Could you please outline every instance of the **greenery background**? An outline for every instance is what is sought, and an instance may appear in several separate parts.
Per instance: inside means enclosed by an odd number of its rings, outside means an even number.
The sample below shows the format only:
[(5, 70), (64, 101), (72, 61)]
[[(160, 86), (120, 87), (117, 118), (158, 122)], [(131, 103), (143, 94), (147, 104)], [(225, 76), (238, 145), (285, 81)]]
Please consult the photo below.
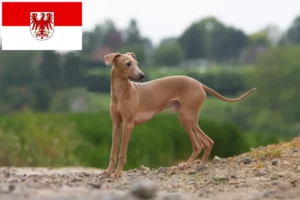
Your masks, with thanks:
[[(78, 165), (106, 168), (109, 160), (112, 126), (109, 112), (110, 96), (110, 67), (104, 65), (103, 56), (111, 52), (135, 52), (148, 81), (170, 75), (188, 75), (211, 87), (226, 97), (237, 97), (254, 87), (258, 89), (242, 102), (230, 103), (223, 102), (209, 95), (200, 114), (199, 126), (216, 142), (212, 154), (224, 157), (236, 155), (255, 147), (289, 139), (300, 132), (299, 84), (300, 64), (300, 17), (295, 17), (289, 28), (279, 35), (277, 40), (269, 36), (277, 30), (275, 25), (265, 27), (250, 35), (235, 27), (230, 27), (213, 17), (209, 17), (193, 22), (179, 37), (164, 38), (158, 46), (153, 46), (150, 39), (140, 35), (137, 21), (133, 19), (129, 23), (126, 37), (122, 36), (121, 32), (110, 19), (103, 24), (99, 24), (92, 30), (83, 33), (83, 51), (77, 51), (64, 53), (52, 51), (0, 51), (0, 166), (55, 166)], [(130, 141), (126, 170), (143, 164), (153, 167), (171, 165), (187, 159), (192, 151), (189, 139), (178, 122), (176, 114), (168, 111), (164, 111), (145, 124), (136, 127)]]

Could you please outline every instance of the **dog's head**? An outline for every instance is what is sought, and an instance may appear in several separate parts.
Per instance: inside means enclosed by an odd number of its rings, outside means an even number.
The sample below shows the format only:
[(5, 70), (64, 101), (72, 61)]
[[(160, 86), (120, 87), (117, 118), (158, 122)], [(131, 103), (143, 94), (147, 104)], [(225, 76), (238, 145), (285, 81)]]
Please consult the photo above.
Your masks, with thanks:
[(135, 80), (140, 80), (144, 79), (145, 75), (139, 68), (138, 66), (138, 62), (136, 56), (133, 52), (128, 52), (125, 54), (117, 53), (113, 53), (105, 55), (104, 58), (106, 64), (108, 65), (113, 63), (115, 69), (125, 78), (131, 78)]

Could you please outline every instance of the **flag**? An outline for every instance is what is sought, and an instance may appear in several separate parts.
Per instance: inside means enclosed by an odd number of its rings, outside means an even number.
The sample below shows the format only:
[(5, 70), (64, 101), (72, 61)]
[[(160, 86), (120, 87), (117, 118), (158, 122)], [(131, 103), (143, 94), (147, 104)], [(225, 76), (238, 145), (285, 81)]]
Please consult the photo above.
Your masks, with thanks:
[(39, 2), (32, 0), (15, 2), (11, 0), (4, 0), (2, 3), (2, 49), (5, 50), (76, 50), (82, 50), (82, 1), (74, 0), (72, 2), (67, 0), (63, 1), (46, 1), (40, 0)]

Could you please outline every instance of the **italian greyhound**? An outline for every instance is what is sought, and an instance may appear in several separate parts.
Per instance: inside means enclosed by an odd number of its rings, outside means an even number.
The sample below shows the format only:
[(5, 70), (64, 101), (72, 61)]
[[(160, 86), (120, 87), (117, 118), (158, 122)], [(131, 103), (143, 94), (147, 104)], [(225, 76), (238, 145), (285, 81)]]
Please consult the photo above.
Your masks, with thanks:
[[(111, 72), (111, 99), (110, 110), (112, 122), (112, 142), (109, 166), (102, 174), (108, 176), (117, 178), (121, 176), (126, 160), (128, 146), (132, 131), (135, 126), (146, 122), (151, 119), (154, 115), (166, 109), (170, 108), (177, 112), (179, 120), (189, 137), (191, 141), (193, 151), (190, 157), (180, 169), (187, 169), (192, 165), (204, 148), (204, 154), (201, 163), (207, 163), (214, 143), (199, 127), (198, 122), (198, 117), (201, 108), (206, 98), (206, 91), (221, 100), (227, 102), (236, 102), (243, 99), (257, 88), (253, 88), (239, 98), (233, 99), (226, 98), (207, 86), (190, 77), (181, 75), (165, 77), (142, 83), (129, 81), (132, 79), (139, 81), (144, 79), (145, 75), (139, 68), (136, 56), (132, 51), (125, 54), (117, 53), (112, 53), (104, 56), (106, 65), (113, 64)], [(115, 171), (113, 172), (115, 166), (117, 162), (117, 155), (120, 142), (121, 133), (122, 131), (122, 140), (119, 155), (118, 165)]]

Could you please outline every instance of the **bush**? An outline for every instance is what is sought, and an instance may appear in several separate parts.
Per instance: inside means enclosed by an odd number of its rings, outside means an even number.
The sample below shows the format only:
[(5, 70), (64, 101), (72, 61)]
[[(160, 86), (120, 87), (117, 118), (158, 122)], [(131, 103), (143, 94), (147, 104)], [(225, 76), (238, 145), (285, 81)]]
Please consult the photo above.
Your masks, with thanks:
[[(77, 165), (93, 167), (106, 168), (108, 165), (111, 147), (111, 136), (112, 126), (109, 112), (95, 113), (59, 114), (35, 114), (29, 112), (21, 114), (16, 114), (4, 117), (0, 117), (0, 166), (56, 166)], [(138, 167), (143, 164), (150, 167), (169, 166), (178, 163), (178, 161), (185, 161), (190, 157), (192, 150), (190, 139), (178, 121), (176, 114), (165, 113), (161, 113), (145, 124), (135, 127), (129, 145), (125, 169)], [(239, 154), (249, 150), (250, 144), (259, 146), (270, 142), (274, 142), (274, 138), (269, 139), (269, 136), (265, 136), (262, 142), (260, 134), (247, 134), (247, 137), (231, 124), (204, 120), (200, 120), (199, 123), (202, 130), (216, 142), (211, 154), (211, 158), (215, 155), (222, 157), (227, 157)]]
[(106, 75), (99, 75), (93, 74), (88, 76), (87, 76), (84, 81), (84, 86), (88, 88), (86, 89), (90, 92), (102, 92), (109, 93), (110, 91), (110, 77)]
[[(287, 135), (295, 135), (299, 133), (300, 129), (299, 123), (300, 117), (300, 108), (298, 104), (300, 96), (299, 89), (300, 81), (299, 77), (300, 71), (300, 46), (287, 46), (271, 49), (258, 59), (257, 66), (253, 72), (246, 77), (248, 87), (256, 87), (257, 89), (250, 97), (242, 101), (239, 105), (231, 118), (242, 124), (243, 122), (243, 128), (250, 128), (255, 131), (271, 132), (274, 134), (280, 134), (283, 132)], [(246, 122), (244, 119), (247, 117)]]
[(185, 75), (192, 77), (215, 90), (219, 93), (225, 96), (230, 96), (239, 94), (241, 92), (245, 92), (249, 90), (247, 87), (243, 77), (242, 73), (238, 71), (233, 72), (233, 71), (230, 72), (224, 70), (217, 72), (197, 73), (188, 73)]
[(181, 47), (177, 42), (173, 42), (173, 43), (160, 44), (160, 46), (155, 50), (154, 55), (154, 59), (156, 63), (156, 64), (160, 65), (171, 66), (176, 66), (180, 64), (180, 62), (182, 62), (184, 58), (184, 53)]
[(47, 166), (47, 167), (79, 164), (78, 159), (74, 153), (79, 147), (81, 141), (73, 126), (67, 121), (65, 117), (58, 115), (35, 114), (28, 112), (24, 114), (15, 114), (8, 117), (0, 117), (0, 165), (3, 166)]
[[(150, 167), (167, 166), (174, 164), (180, 160), (187, 160), (191, 154), (192, 150), (190, 139), (181, 126), (177, 118), (176, 114), (161, 113), (145, 124), (135, 127), (133, 131), (128, 150), (128, 154), (126, 168), (133, 168), (143, 164)], [(106, 168), (108, 164), (109, 160), (111, 144), (111, 122), (108, 111), (100, 113), (72, 114), (70, 119), (77, 124), (78, 130), (82, 135), (92, 146), (88, 149), (82, 149), (79, 156), (87, 163), (92, 166), (97, 167)], [(211, 156), (217, 155), (222, 157), (226, 157), (239, 154), (248, 150), (249, 148), (241, 132), (235, 126), (225, 123), (200, 120), (200, 128), (210, 137), (216, 142), (212, 152)]]

